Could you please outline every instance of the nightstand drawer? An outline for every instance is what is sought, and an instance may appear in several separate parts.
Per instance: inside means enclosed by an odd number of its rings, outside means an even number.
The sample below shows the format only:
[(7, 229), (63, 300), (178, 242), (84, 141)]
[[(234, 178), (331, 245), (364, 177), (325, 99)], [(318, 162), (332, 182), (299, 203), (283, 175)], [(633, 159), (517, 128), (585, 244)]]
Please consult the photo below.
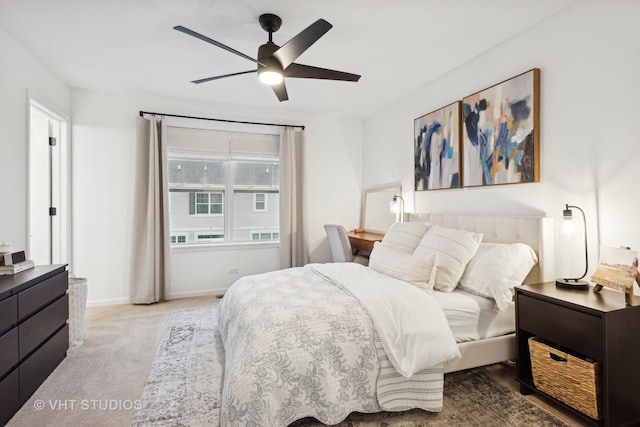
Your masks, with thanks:
[(603, 335), (601, 318), (562, 306), (553, 304), (545, 301), (519, 294), (518, 296), (519, 328), (527, 331), (534, 335), (541, 336), (548, 340), (598, 361), (603, 360)]

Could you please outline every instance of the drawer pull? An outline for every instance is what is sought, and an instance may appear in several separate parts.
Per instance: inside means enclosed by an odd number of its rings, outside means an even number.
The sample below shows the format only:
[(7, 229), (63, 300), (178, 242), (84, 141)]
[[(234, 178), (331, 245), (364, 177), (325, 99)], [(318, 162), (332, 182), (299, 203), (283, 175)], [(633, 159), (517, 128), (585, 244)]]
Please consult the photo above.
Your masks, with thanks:
[(557, 362), (562, 363), (567, 363), (567, 358), (565, 357), (563, 357), (553, 353), (549, 353), (551, 359)]

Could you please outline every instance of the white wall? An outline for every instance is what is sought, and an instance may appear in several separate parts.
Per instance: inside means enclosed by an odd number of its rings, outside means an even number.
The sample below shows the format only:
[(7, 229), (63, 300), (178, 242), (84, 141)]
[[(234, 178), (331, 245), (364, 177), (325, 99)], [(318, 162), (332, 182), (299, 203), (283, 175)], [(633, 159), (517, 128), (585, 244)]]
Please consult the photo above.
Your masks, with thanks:
[[(302, 124), (306, 127), (304, 146), (304, 208), (309, 250), (313, 263), (330, 261), (329, 248), (323, 227), (326, 222), (338, 222), (352, 228), (358, 225), (362, 182), (362, 129), (360, 121), (327, 116), (307, 116), (276, 108), (269, 110), (200, 103), (185, 100), (138, 94), (111, 94), (75, 89), (72, 92), (73, 138), (72, 153), (73, 162), (74, 274), (88, 279), (88, 300), (90, 305), (128, 302), (133, 208), (133, 164), (135, 153), (135, 122), (140, 110), (155, 112), (250, 121)], [(232, 247), (221, 250), (174, 250), (171, 256), (172, 283), (171, 296), (180, 297), (222, 292), (240, 276), (278, 269), (279, 263), (277, 245), (243, 252)]]
[(2, 134), (0, 141), (0, 202), (0, 240), (12, 245), (14, 250), (27, 250), (28, 200), (28, 149), (29, 95), (36, 98), (48, 107), (63, 115), (68, 115), (70, 110), (70, 91), (66, 85), (0, 27), (0, 52), (2, 52), (2, 64), (0, 68), (0, 127)]
[[(588, 0), (577, 3), (553, 17), (484, 53), (366, 120), (364, 127), (364, 185), (368, 186), (401, 179), (409, 212), (431, 212), (542, 215), (561, 218), (565, 203), (581, 206), (587, 215), (590, 249), (591, 275), (597, 263), (598, 243), (609, 246), (627, 245), (640, 250), (640, 225), (636, 213), (640, 207), (635, 186), (640, 180), (638, 127), (637, 122), (640, 58), (640, 26), (636, 25), (640, 12), (640, 2), (630, 0), (602, 1)], [(532, 68), (541, 68), (541, 178), (540, 183), (438, 191), (413, 192), (413, 119)], [(579, 242), (559, 239), (557, 243), (556, 275), (574, 277), (582, 273), (584, 265)]]

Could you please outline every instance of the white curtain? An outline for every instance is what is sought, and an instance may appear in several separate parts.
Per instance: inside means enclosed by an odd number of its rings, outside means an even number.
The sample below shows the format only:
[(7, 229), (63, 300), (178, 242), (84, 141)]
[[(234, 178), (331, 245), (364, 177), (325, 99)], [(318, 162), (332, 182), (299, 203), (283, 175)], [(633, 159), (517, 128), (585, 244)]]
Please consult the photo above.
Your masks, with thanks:
[(130, 276), (130, 301), (134, 304), (148, 304), (168, 299), (170, 283), (169, 264), (169, 220), (168, 212), (169, 206), (167, 176), (166, 126), (161, 117), (153, 116), (150, 119), (139, 117), (137, 123), (137, 145), (134, 211), (132, 262)]
[(303, 232), (302, 209), (302, 147), (303, 131), (296, 131), (292, 128), (287, 127), (282, 130), (280, 138), (280, 260), (281, 268), (287, 268), (305, 265), (308, 261), (308, 255), (306, 251), (305, 237)]

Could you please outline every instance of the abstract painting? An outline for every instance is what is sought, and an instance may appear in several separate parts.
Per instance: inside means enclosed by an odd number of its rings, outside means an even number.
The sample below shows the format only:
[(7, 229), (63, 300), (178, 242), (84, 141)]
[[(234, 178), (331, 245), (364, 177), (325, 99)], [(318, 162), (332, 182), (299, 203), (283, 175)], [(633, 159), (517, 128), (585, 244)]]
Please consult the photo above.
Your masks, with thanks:
[(416, 191), (454, 188), (459, 188), (461, 183), (460, 176), (460, 151), (461, 129), (461, 104), (459, 101), (420, 117), (414, 120), (414, 165), (415, 187)]
[(522, 74), (474, 94), (463, 99), (463, 146), (462, 150), (463, 166), (463, 187), (534, 182), (539, 182), (539, 69), (533, 69)]

